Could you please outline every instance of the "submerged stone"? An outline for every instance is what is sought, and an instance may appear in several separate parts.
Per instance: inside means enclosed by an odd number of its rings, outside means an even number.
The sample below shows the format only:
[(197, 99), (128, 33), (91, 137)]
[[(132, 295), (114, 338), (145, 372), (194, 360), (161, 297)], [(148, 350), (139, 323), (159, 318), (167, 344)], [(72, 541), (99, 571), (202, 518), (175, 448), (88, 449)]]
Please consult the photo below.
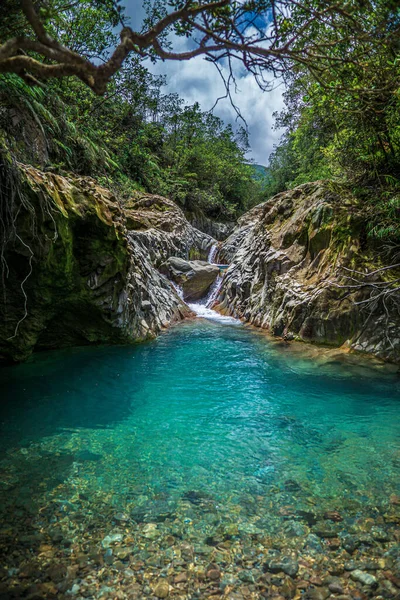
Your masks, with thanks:
[(355, 570), (351, 572), (351, 577), (354, 581), (358, 581), (364, 585), (375, 587), (376, 587), (378, 583), (376, 577), (364, 571), (362, 571), (358, 569)]

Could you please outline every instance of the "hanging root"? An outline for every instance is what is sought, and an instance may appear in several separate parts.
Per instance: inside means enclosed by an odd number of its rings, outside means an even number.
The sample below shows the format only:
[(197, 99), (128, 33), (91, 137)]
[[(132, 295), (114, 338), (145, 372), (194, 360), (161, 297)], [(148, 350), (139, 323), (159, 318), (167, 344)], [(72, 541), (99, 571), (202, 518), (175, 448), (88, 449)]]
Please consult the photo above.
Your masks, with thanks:
[[(355, 306), (359, 306), (361, 310), (366, 312), (367, 317), (364, 327), (373, 318), (379, 318), (382, 314), (384, 318), (384, 336), (387, 347), (395, 350), (394, 346), (391, 339), (391, 331), (394, 319), (400, 317), (400, 263), (395, 263), (379, 268), (369, 272), (364, 272), (342, 266), (341, 268), (344, 272), (342, 277), (343, 285), (330, 281), (329, 284), (333, 287), (344, 290), (344, 294), (341, 299), (351, 297), (354, 293), (362, 294), (361, 299), (352, 301)], [(393, 274), (388, 278), (383, 277), (386, 272)], [(400, 255), (395, 253), (391, 255), (398, 260)]]
[[(6, 258), (8, 250), (18, 244), (22, 245), (29, 252), (28, 267), (28, 272), (20, 285), (23, 298), (24, 313), (17, 323), (12, 336), (6, 339), (11, 340), (17, 336), (20, 325), (28, 317), (28, 297), (24, 286), (33, 272), (33, 260), (35, 256), (31, 246), (20, 235), (18, 229), (18, 220), (22, 217), (24, 212), (28, 214), (30, 237), (38, 240), (39, 245), (43, 244), (37, 231), (37, 211), (24, 190), (24, 183), (20, 168), (12, 157), (0, 148), (0, 253), (1, 277), (3, 292), (4, 316), (7, 321), (7, 289), (6, 284), (10, 274), (10, 268)], [(53, 243), (57, 240), (57, 228), (53, 213), (55, 209), (51, 199), (44, 194), (40, 195), (40, 205), (41, 217), (44, 222), (46, 217), (51, 220), (54, 228)]]
[(18, 234), (16, 234), (17, 239), (28, 249), (30, 253), (29, 262), (29, 272), (21, 283), (21, 290), (24, 297), (24, 314), (21, 318), (17, 323), (14, 331), (14, 335), (6, 339), (9, 340), (7, 341), (14, 339), (17, 335), (20, 324), (25, 320), (28, 315), (28, 307), (27, 309), (28, 302), (28, 298), (25, 290), (24, 285), (29, 278), (32, 273), (33, 269), (32, 265), (32, 261), (34, 254), (32, 250), (29, 245), (28, 245), (22, 240)]

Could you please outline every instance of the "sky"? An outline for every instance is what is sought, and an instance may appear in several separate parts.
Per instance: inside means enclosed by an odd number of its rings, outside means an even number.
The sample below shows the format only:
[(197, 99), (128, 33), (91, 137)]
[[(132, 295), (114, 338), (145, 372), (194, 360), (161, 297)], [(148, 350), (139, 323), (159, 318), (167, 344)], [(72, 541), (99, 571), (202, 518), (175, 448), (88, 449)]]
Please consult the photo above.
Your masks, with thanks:
[[(283, 106), (282, 99), (283, 85), (270, 92), (262, 92), (251, 75), (238, 68), (236, 75), (237, 77), (238, 92), (233, 95), (233, 99), (247, 123), (251, 150), (248, 154), (248, 158), (252, 159), (258, 164), (267, 165), (269, 156), (274, 146), (278, 142), (282, 132), (274, 129), (274, 120), (273, 113), (280, 110)], [(149, 61), (146, 65), (153, 74), (166, 75), (167, 79), (166, 93), (175, 92), (185, 99), (188, 104), (199, 103), (202, 110), (206, 111), (211, 109), (217, 98), (225, 94), (225, 88), (216, 67), (199, 56), (188, 61), (159, 61), (154, 65)], [(140, 31), (144, 14), (142, 6), (142, 0), (124, 0), (125, 14), (130, 17), (130, 26), (135, 30)], [(237, 121), (235, 111), (228, 98), (220, 101), (214, 110), (214, 114), (220, 117), (227, 123), (243, 125), (241, 121)], [(185, 41), (179, 38), (178, 43), (185, 45)]]

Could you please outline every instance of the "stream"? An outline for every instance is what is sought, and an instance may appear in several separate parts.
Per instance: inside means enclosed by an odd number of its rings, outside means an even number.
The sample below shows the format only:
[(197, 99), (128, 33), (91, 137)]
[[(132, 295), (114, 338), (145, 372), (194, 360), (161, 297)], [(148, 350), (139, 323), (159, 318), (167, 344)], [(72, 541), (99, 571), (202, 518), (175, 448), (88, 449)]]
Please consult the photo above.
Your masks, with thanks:
[[(318, 360), (318, 354), (293, 353), (288, 346), (271, 342), (264, 334), (211, 310), (209, 297), (205, 304), (190, 305), (200, 318), (177, 325), (153, 341), (132, 346), (79, 348), (36, 354), (24, 364), (0, 369), (0, 512), (4, 526), (0, 533), (0, 550), (8, 570), (5, 578), (10, 588), (19, 584), (20, 565), (70, 561), (83, 554), (93, 576), (100, 568), (91, 553), (110, 571), (106, 583), (87, 581), (88, 570), (57, 590), (77, 596), (91, 584), (92, 592), (82, 597), (109, 597), (103, 586), (124, 586), (125, 578), (133, 577), (140, 597), (151, 595), (153, 579), (182, 571), (182, 545), (191, 545), (193, 571), (214, 562), (233, 579), (232, 587), (253, 586), (257, 598), (257, 580), (267, 553), (287, 547), (299, 554), (316, 551), (333, 559), (328, 542), (335, 537), (344, 548), (344, 540), (352, 536), (366, 555), (381, 556), (375, 546), (394, 539), (399, 510), (392, 498), (400, 494), (400, 382), (398, 376), (365, 360), (347, 359)], [(253, 572), (247, 584), (237, 575), (246, 563), (222, 554), (237, 548), (233, 554), (248, 552)], [(339, 517), (326, 520), (326, 511), (337, 513)], [(360, 541), (360, 535), (370, 536), (370, 542)]]

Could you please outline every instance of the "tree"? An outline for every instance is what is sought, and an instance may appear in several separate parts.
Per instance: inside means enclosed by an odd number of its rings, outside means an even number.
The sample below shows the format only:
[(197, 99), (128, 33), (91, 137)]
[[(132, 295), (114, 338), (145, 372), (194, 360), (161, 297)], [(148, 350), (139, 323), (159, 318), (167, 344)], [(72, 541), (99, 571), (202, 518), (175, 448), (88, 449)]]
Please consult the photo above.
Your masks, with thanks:
[[(60, 78), (73, 75), (79, 78), (97, 94), (104, 95), (108, 83), (132, 53), (144, 58), (168, 60), (187, 60), (200, 55), (218, 65), (224, 60), (231, 70), (233, 60), (239, 60), (256, 78), (260, 86), (267, 90), (271, 85), (271, 76), (276, 77), (295, 65), (301, 65), (309, 70), (322, 85), (329, 85), (333, 75), (337, 75), (340, 88), (343, 73), (349, 65), (362, 65), (378, 46), (387, 44), (393, 39), (398, 39), (400, 24), (396, 0), (338, 0), (332, 3), (318, 0), (236, 0), (193, 1), (170, 0), (167, 5), (159, 0), (152, 7), (143, 32), (136, 32), (124, 24), (123, 10), (117, 0), (102, 0), (97, 3), (99, 12), (104, 12), (122, 26), (119, 44), (107, 54), (107, 40), (102, 44), (96, 41), (101, 61), (94, 62), (90, 36), (81, 46), (69, 47), (63, 44), (63, 34), (72, 8), (83, 19), (89, 3), (84, 0), (65, 4), (65, 0), (21, 0), (20, 11), (16, 0), (6, 0), (1, 11), (12, 11), (16, 18), (15, 34), (3, 40), (0, 49), (0, 73), (15, 73), (32, 83), (38, 79)], [(182, 52), (176, 49), (171, 41), (171, 31), (190, 40), (190, 48)], [(53, 26), (61, 18), (65, 21), (63, 27)], [(227, 84), (234, 80), (230, 77)]]

